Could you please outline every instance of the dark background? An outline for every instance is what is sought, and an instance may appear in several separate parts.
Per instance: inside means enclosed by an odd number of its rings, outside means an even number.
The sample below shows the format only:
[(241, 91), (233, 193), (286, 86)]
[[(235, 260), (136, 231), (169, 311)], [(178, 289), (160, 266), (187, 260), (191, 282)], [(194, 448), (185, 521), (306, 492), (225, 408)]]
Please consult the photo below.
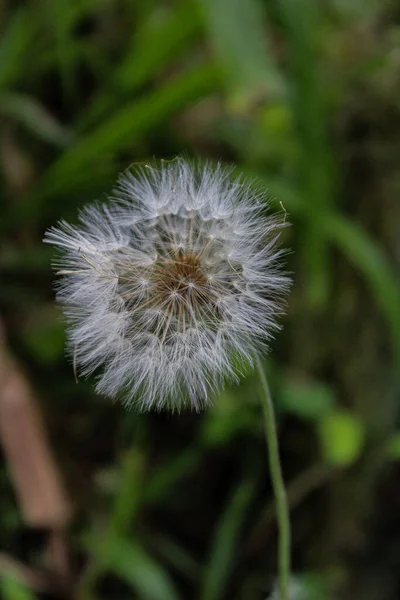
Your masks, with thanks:
[(90, 380), (75, 383), (72, 366), (64, 355), (64, 324), (52, 290), (51, 249), (41, 244), (45, 229), (62, 217), (74, 221), (83, 203), (107, 197), (118, 173), (132, 163), (183, 154), (233, 162), (248, 177), (258, 176), (277, 211), (284, 207), (292, 224), (281, 243), (292, 249), (287, 261), (294, 280), (284, 325), (265, 364), (277, 407), (283, 469), (292, 508), (294, 581), (292, 600), (398, 600), (400, 596), (400, 443), (399, 422), (400, 293), (398, 285), (400, 249), (400, 10), (397, 2), (382, 0), (30, 0), (2, 3), (0, 10), (0, 433), (2, 453), (0, 476), (0, 574), (2, 595), (7, 600), (72, 598), (78, 600), (223, 600), (264, 600), (271, 595), (276, 571), (276, 529), (256, 376), (249, 376), (238, 388), (226, 390), (205, 413), (139, 415), (94, 394)]

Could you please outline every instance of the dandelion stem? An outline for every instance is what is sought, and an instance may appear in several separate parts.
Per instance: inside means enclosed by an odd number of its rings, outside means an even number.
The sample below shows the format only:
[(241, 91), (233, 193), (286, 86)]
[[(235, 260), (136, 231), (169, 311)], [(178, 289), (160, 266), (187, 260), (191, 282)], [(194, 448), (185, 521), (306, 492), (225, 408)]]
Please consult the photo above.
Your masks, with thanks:
[(288, 506), (286, 492), (280, 464), (277, 430), (275, 412), (269, 387), (265, 372), (260, 360), (257, 360), (257, 368), (263, 393), (262, 401), (264, 413), (267, 444), (271, 477), (275, 499), (279, 534), (278, 566), (279, 596), (279, 600), (289, 600), (290, 553), (290, 523)]

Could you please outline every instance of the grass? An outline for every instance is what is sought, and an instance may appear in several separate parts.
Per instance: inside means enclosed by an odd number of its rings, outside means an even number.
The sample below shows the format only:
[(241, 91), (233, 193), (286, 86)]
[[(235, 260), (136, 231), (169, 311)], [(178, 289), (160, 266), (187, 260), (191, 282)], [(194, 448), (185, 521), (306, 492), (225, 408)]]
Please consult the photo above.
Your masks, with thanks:
[[(256, 401), (256, 382), (250, 377), (239, 387), (226, 393), (205, 416), (150, 416), (147, 421), (94, 397), (88, 384), (73, 385), (72, 370), (60, 352), (62, 332), (58, 313), (48, 309), (52, 302), (50, 256), (41, 243), (44, 229), (62, 217), (75, 219), (79, 206), (108, 194), (118, 173), (132, 163), (184, 153), (232, 161), (249, 178), (256, 176), (276, 211), (284, 207), (292, 224), (283, 242), (294, 250), (287, 260), (296, 280), (284, 332), (275, 344), (270, 373), (281, 424), (284, 471), (289, 479), (320, 460), (325, 440), (319, 440), (322, 421), (344, 404), (365, 434), (359, 455), (349, 467), (357, 468), (375, 435), (362, 407), (372, 405), (382, 440), (394, 434), (396, 411), (390, 399), (399, 386), (394, 371), (400, 357), (400, 294), (393, 240), (381, 224), (394, 199), (382, 199), (374, 164), (366, 163), (370, 185), (378, 190), (362, 203), (363, 180), (356, 178), (357, 203), (347, 177), (352, 164), (345, 158), (357, 142), (348, 132), (357, 120), (360, 86), (372, 107), (366, 131), (378, 129), (386, 103), (379, 82), (394, 75), (382, 57), (390, 38), (391, 13), (376, 3), (360, 0), (350, 12), (345, 3), (321, 3), (314, 0), (203, 0), (121, 0), (64, 0), (57, 2), (29, 0), (19, 7), (4, 6), (0, 41), (1, 189), (0, 212), (0, 306), (9, 348), (25, 368), (42, 407), (53, 446), (79, 510), (66, 534), (69, 552), (81, 560), (71, 576), (83, 598), (141, 598), (149, 600), (188, 598), (253, 600), (267, 597), (273, 585), (275, 540), (267, 539), (262, 555), (242, 564), (242, 542), (271, 498), (271, 491), (258, 473), (266, 471), (260, 410)], [(313, 502), (304, 499), (304, 517), (294, 514), (294, 567), (306, 574), (318, 569), (331, 585), (329, 558), (335, 549), (332, 535), (316, 541)], [(19, 518), (12, 500), (12, 485), (3, 466), (0, 482), (6, 493), (0, 501), (0, 533), (5, 551), (45, 568), (44, 545)], [(5, 576), (1, 590), (6, 600), (30, 600), (36, 592), (24, 579)], [(322, 414), (307, 401), (306, 389), (325, 390), (331, 401)], [(383, 165), (396, 162), (395, 133), (386, 147)], [(347, 533), (349, 506), (339, 506), (341, 532)], [(379, 38), (374, 36), (374, 23), (390, 22)], [(350, 45), (356, 35), (366, 35), (367, 47)], [(356, 481), (370, 493), (378, 474), (373, 472), (368, 483)], [(323, 513), (328, 503), (321, 495), (315, 502)], [(373, 108), (377, 95), (384, 108), (378, 115)], [(366, 138), (372, 154), (380, 139)], [(344, 580), (352, 571), (343, 558)], [(368, 373), (374, 373), (374, 385), (368, 384)], [(287, 388), (291, 394), (290, 404), (284, 401)], [(304, 540), (315, 552), (304, 552)], [(396, 179), (395, 167), (385, 177)], [(377, 215), (372, 227), (370, 213)]]

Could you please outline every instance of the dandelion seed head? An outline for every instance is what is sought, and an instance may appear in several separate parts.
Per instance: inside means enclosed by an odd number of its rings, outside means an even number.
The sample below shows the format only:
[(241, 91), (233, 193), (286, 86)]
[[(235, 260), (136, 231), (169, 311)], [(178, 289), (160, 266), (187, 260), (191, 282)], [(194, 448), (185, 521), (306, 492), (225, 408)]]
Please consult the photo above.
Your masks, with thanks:
[(280, 265), (282, 253), (275, 245), (284, 221), (265, 215), (265, 198), (253, 185), (233, 177), (230, 169), (201, 162), (194, 164), (180, 158), (157, 167), (147, 166), (127, 171), (121, 175), (109, 203), (87, 205), (79, 215), (80, 225), (71, 225), (64, 221), (46, 232), (45, 241), (53, 244), (60, 250), (54, 266), (63, 277), (58, 282), (57, 298), (63, 305), (69, 323), (68, 338), (69, 347), (80, 373), (86, 375), (97, 372), (97, 391), (143, 410), (168, 408), (179, 409), (186, 404), (199, 411), (226, 382), (238, 380), (236, 365), (240, 362), (252, 365), (259, 352), (265, 350), (275, 330), (289, 282)]

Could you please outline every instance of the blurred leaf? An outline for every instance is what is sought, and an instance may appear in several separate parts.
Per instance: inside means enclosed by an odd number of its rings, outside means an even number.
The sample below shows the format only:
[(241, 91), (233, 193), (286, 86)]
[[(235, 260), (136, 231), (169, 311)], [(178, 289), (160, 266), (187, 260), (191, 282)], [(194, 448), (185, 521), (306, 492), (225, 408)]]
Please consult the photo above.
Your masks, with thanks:
[(173, 567), (178, 570), (186, 579), (197, 580), (201, 571), (200, 564), (190, 555), (188, 550), (169, 537), (157, 534), (158, 535), (152, 537), (152, 543), (157, 549), (157, 553), (169, 563)]
[(76, 107), (80, 99), (78, 95), (78, 62), (89, 49), (96, 50), (96, 44), (91, 46), (85, 43), (85, 39), (77, 33), (82, 22), (86, 19), (101, 19), (103, 10), (107, 16), (107, 9), (111, 8), (113, 0), (80, 0), (71, 2), (71, 0), (47, 0), (43, 3), (41, 19), (41, 25), (45, 25), (47, 35), (51, 43), (51, 59), (58, 70), (66, 105)]
[(134, 591), (144, 600), (178, 600), (179, 596), (167, 574), (158, 563), (147, 554), (141, 546), (134, 542), (119, 537), (109, 539), (103, 551), (103, 558), (109, 570), (131, 586)]
[(229, 500), (226, 508), (219, 521), (213, 538), (210, 556), (208, 560), (204, 575), (202, 590), (200, 596), (200, 600), (218, 600), (223, 598), (226, 591), (228, 580), (233, 567), (239, 541), (239, 537), (249, 506), (254, 494), (255, 488), (255, 481), (248, 479), (240, 483)]
[(138, 22), (138, 30), (134, 33), (131, 44), (122, 61), (115, 70), (111, 81), (107, 82), (107, 90), (99, 93), (81, 117), (77, 127), (81, 131), (85, 129), (92, 123), (107, 115), (117, 106), (121, 104), (121, 91), (125, 96), (128, 92), (131, 94), (160, 73), (160, 70), (181, 54), (189, 44), (193, 45), (196, 33), (200, 30), (200, 21), (196, 4), (194, 2), (185, 0), (170, 10), (165, 7), (152, 10), (151, 15), (143, 22)]
[(111, 529), (114, 536), (118, 534), (123, 534), (128, 532), (131, 525), (142, 502), (143, 492), (143, 483), (145, 459), (144, 452), (135, 446), (133, 446), (126, 452), (122, 458), (119, 479), (119, 485), (116, 491), (115, 501), (111, 518)]
[(139, 24), (138, 30), (134, 36), (132, 46), (126, 54), (122, 64), (117, 68), (116, 79), (117, 83), (124, 88), (132, 91), (156, 75), (162, 67), (179, 54), (189, 43), (193, 45), (194, 37), (200, 30), (200, 21), (196, 3), (190, 0), (181, 1), (169, 14), (158, 15), (159, 11), (144, 23)]
[(16, 93), (4, 93), (0, 95), (0, 114), (11, 118), (19, 122), (42, 139), (58, 146), (65, 146), (72, 141), (72, 134), (65, 128), (41, 105), (32, 97)]
[(328, 298), (330, 271), (328, 261), (328, 250), (324, 233), (319, 223), (328, 207), (332, 205), (335, 179), (335, 170), (328, 130), (330, 120), (329, 101), (324, 73), (324, 66), (321, 60), (321, 33), (324, 27), (324, 13), (322, 3), (318, 0), (283, 0), (276, 4), (285, 30), (288, 47), (288, 66), (291, 84), (291, 102), (299, 145), (297, 175), (299, 192), (303, 199), (307, 219), (301, 232), (303, 239), (301, 245), (303, 255), (302, 262), (308, 270), (309, 279), (307, 289), (310, 302), (317, 307), (323, 305)]
[(0, 575), (0, 585), (1, 595), (4, 600), (35, 600), (36, 596), (25, 586), (18, 580), (14, 577), (10, 575)]
[(226, 444), (240, 432), (252, 430), (257, 426), (258, 420), (258, 416), (257, 412), (253, 410), (251, 405), (244, 404), (239, 397), (238, 393), (228, 388), (217, 397), (214, 404), (206, 413), (202, 422), (200, 430), (200, 438), (203, 444), (207, 446), (222, 445)]
[(369, 22), (382, 7), (381, 0), (353, 0), (350, 2), (347, 0), (334, 0), (332, 4), (337, 10), (341, 16), (346, 18), (351, 22), (355, 22), (359, 25), (362, 23)]
[(356, 223), (352, 222), (337, 212), (331, 212), (326, 215), (323, 225), (327, 235), (344, 253), (349, 259), (363, 274), (377, 302), (381, 307), (392, 329), (393, 339), (397, 360), (400, 361), (400, 287), (398, 278), (387, 259), (381, 247)]
[(226, 444), (240, 432), (246, 430), (248, 431), (253, 429), (257, 423), (257, 419), (255, 413), (251, 413), (243, 410), (224, 414), (209, 412), (204, 421), (201, 433), (202, 440), (206, 446), (221, 446)]
[(218, 59), (225, 74), (228, 86), (233, 94), (231, 101), (233, 107), (240, 110), (246, 109), (249, 102), (253, 101), (261, 94), (268, 94), (268, 98), (282, 94), (283, 88), (283, 82), (276, 67), (268, 42), (264, 11), (260, 0), (202, 0), (201, 4), (203, 8), (206, 25)]
[(50, 198), (61, 194), (65, 195), (85, 180), (91, 180), (93, 176), (93, 166), (106, 156), (110, 157), (137, 142), (143, 134), (176, 111), (197, 100), (212, 89), (216, 82), (216, 72), (208, 66), (200, 66), (176, 77), (154, 92), (121, 108), (113, 115), (103, 122), (91, 133), (77, 140), (74, 145), (61, 156), (53, 165), (49, 167), (33, 193), (28, 204), (19, 216), (24, 219), (32, 219), (42, 210)]
[(54, 50), (57, 60), (61, 78), (64, 93), (69, 102), (76, 101), (75, 63), (76, 57), (76, 53), (74, 50), (79, 46), (74, 44), (72, 28), (74, 23), (71, 17), (71, 0), (58, 0), (55, 2), (52, 0), (47, 0), (45, 4), (45, 12), (44, 17), (50, 26), (49, 30), (54, 40)]
[(297, 379), (295, 377), (284, 379), (281, 385), (279, 400), (284, 410), (293, 414), (301, 418), (316, 421), (331, 411), (335, 403), (335, 396), (332, 389), (325, 384), (317, 381)]
[[(80, 598), (91, 598), (97, 581), (109, 569), (119, 575), (126, 580), (130, 565), (131, 571), (131, 579), (128, 578), (128, 583), (133, 583), (137, 580), (140, 587), (140, 574), (135, 574), (136, 567), (140, 570), (140, 563), (142, 559), (141, 549), (132, 544), (132, 552), (124, 557), (124, 561), (117, 566), (119, 553), (123, 551), (120, 547), (126, 545), (129, 549), (130, 541), (124, 541), (124, 536), (128, 535), (142, 502), (143, 494), (143, 480), (145, 460), (145, 453), (136, 444), (129, 447), (120, 460), (119, 485), (114, 486), (115, 498), (108, 525), (103, 533), (84, 533), (82, 537), (83, 543), (91, 554), (91, 559), (87, 568), (80, 579), (76, 596)], [(148, 595), (144, 598), (157, 600), (158, 595)], [(140, 431), (139, 439), (141, 442), (143, 437)], [(137, 551), (137, 555), (133, 551)]]
[(37, 34), (37, 23), (28, 7), (20, 8), (13, 13), (8, 22), (2, 24), (2, 33), (0, 37), (0, 88), (10, 86), (20, 78), (23, 77), (27, 67), (27, 61), (32, 54), (35, 38)]
[(280, 202), (284, 205), (286, 210), (289, 211), (288, 219), (290, 219), (290, 210), (294, 214), (304, 216), (306, 210), (304, 205), (304, 201), (299, 192), (294, 182), (289, 179), (278, 177), (271, 173), (267, 173), (257, 169), (245, 168), (241, 169), (237, 168), (238, 175), (242, 170), (246, 173), (248, 177), (258, 180), (264, 184), (265, 188), (265, 194), (266, 198), (273, 196), (275, 201), (275, 207), (277, 210), (281, 209)]
[[(327, 239), (339, 249), (363, 275), (377, 303), (381, 308), (391, 329), (396, 364), (400, 363), (400, 287), (397, 275), (384, 252), (377, 242), (359, 225), (337, 211), (332, 209), (327, 210), (319, 223)], [(293, 186), (282, 179), (256, 172), (255, 174), (266, 186), (269, 193), (277, 197), (276, 207), (280, 201), (288, 212), (288, 217), (290, 221), (290, 212), (302, 218), (307, 218), (308, 213), (304, 201)], [(253, 171), (247, 171), (251, 175)]]
[(399, 460), (400, 460), (400, 433), (396, 433), (389, 441), (387, 447), (387, 453), (390, 459)]
[(269, 103), (260, 110), (259, 123), (266, 135), (271, 136), (271, 135), (278, 140), (286, 137), (293, 132), (292, 114), (287, 104), (281, 103)]
[(323, 459), (328, 463), (334, 466), (343, 467), (351, 466), (359, 457), (363, 448), (365, 435), (365, 429), (363, 424), (358, 417), (348, 411), (342, 410), (336, 410), (323, 417), (319, 424), (318, 430), (320, 438)]
[(195, 444), (181, 452), (166, 464), (161, 466), (155, 473), (147, 485), (146, 484), (145, 495), (146, 500), (149, 504), (162, 502), (168, 494), (175, 490), (180, 480), (193, 471), (201, 460), (203, 455), (203, 449), (199, 446)]

